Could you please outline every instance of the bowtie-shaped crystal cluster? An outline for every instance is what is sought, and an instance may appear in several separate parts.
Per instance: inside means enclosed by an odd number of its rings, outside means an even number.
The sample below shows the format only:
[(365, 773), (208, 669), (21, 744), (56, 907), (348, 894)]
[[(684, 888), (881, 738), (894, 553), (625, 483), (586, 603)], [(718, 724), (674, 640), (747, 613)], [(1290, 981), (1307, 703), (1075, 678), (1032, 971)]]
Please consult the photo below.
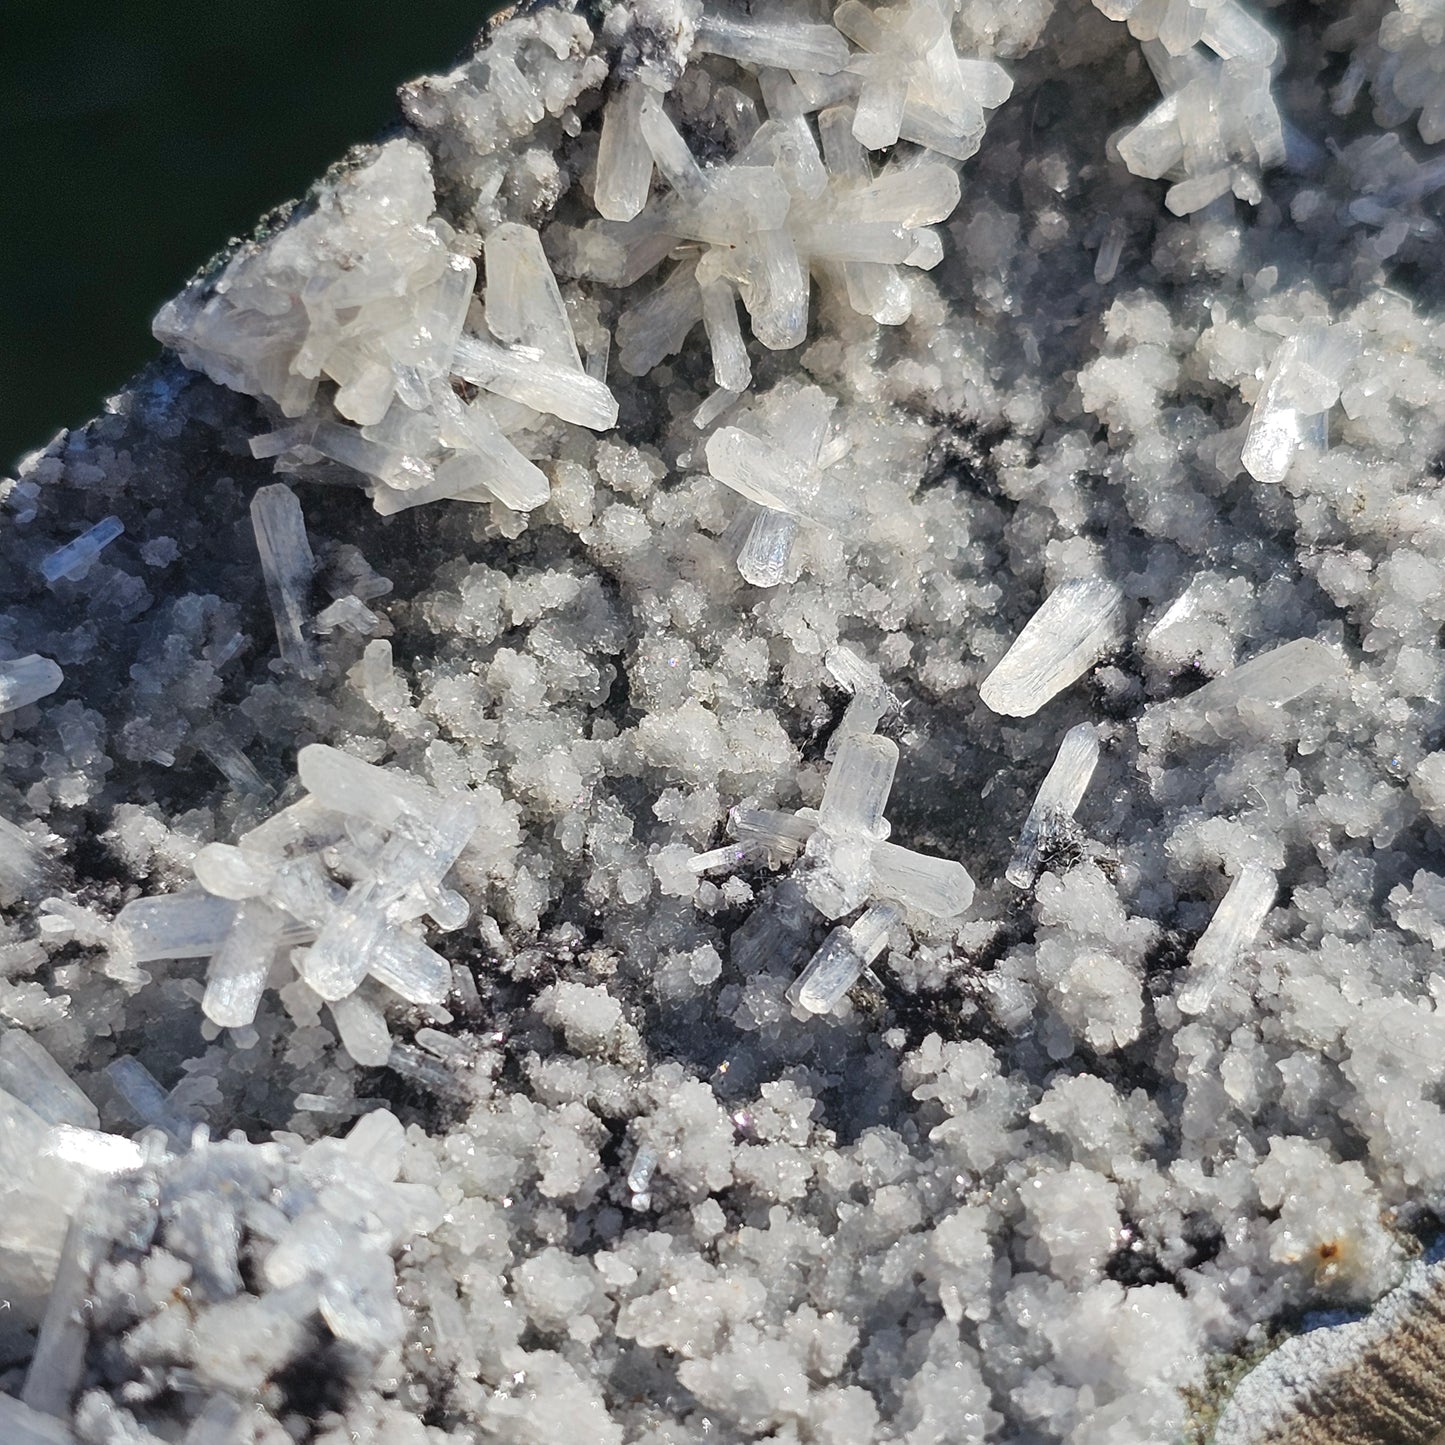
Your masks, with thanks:
[(855, 107), (851, 133), (868, 150), (886, 148), (902, 138), (961, 162), (976, 153), (984, 136), (988, 111), (999, 107), (1012, 93), (1012, 80), (997, 62), (958, 55), (950, 33), (954, 7), (939, 0), (924, 0), (873, 9), (857, 0), (846, 0), (834, 11), (834, 25), (859, 47), (838, 78), (805, 77), (805, 88), (814, 107), (850, 98)]
[(766, 588), (785, 580), (800, 519), (834, 531), (846, 531), (857, 513), (848, 493), (827, 474), (850, 450), (845, 437), (829, 437), (831, 415), (837, 403), (816, 386), (795, 387), (779, 386), (762, 398), (748, 427), (730, 426), (714, 430), (704, 448), (711, 475), (757, 506), (756, 513), (736, 560), (740, 574), (750, 583)]
[(161, 958), (210, 958), (202, 1011), (217, 1026), (242, 1029), (252, 1024), (263, 992), (275, 974), (304, 986), (292, 1005), (329, 1008), (343, 1044), (358, 1063), (385, 1064), (391, 1049), (389, 1030), (370, 981), (417, 1005), (439, 1005), (451, 991), (451, 966), (421, 938), (419, 923), (424, 916), (445, 931), (465, 924), (469, 905), (443, 882), (481, 822), (480, 804), (469, 794), (445, 798), (415, 777), (375, 766), (318, 743), (301, 749), (297, 768), (308, 795), (243, 836), (238, 846), (207, 844), (193, 864), (203, 891), (139, 899), (120, 911), (110, 946), (115, 966), (124, 969)]
[(549, 480), (516, 443), (551, 417), (602, 431), (614, 425), (618, 407), (608, 388), (584, 368), (563, 300), (535, 229), (510, 222), (494, 228), (485, 240), (486, 309), (475, 301), (477, 269), (456, 232), (437, 214), (427, 153), (412, 141), (396, 140), (335, 184), (311, 212), (262, 244), (239, 251), (215, 280), (193, 284), (156, 317), (155, 333), (189, 365), (235, 389), (267, 400), (292, 424), (253, 439), (254, 455), (279, 458), (278, 470), (292, 470), (329, 459), (368, 476), (376, 509), (387, 514), (432, 500), (500, 501), (515, 510), (531, 510), (549, 496)]
[(975, 884), (962, 863), (916, 852), (888, 841), (890, 827), (884, 813), (899, 759), (897, 744), (871, 732), (848, 731), (837, 745), (818, 810), (803, 808), (794, 813), (751, 807), (733, 807), (728, 824), (737, 846), (695, 856), (691, 865), (697, 872), (734, 864), (757, 852), (778, 863), (793, 862), (792, 874), (808, 901), (830, 921), (864, 909), (856, 920), (833, 930), (794, 985), (789, 998), (806, 1012), (828, 1013), (871, 961), (886, 947), (890, 932), (908, 910), (938, 918), (952, 918), (966, 910), (973, 898)]
[[(673, 266), (660, 287), (621, 315), (617, 331), (621, 366), (641, 376), (676, 352), (699, 320), (705, 326), (717, 387), (734, 395), (748, 388), (752, 370), (737, 308), (742, 303), (754, 339), (773, 350), (796, 347), (807, 335), (810, 276), (840, 289), (853, 309), (885, 324), (899, 324), (911, 314), (911, 293), (899, 268), (932, 268), (942, 257), (942, 243), (931, 227), (951, 214), (961, 195), (954, 165), (933, 158), (894, 164), (875, 175), (867, 153), (906, 138), (955, 161), (974, 154), (983, 133), (985, 111), (1006, 99), (1012, 82), (996, 62), (959, 58), (949, 33), (951, 12), (932, 0), (873, 10), (851, 0), (835, 16), (838, 28), (805, 22), (768, 24), (706, 16), (699, 26), (697, 48), (727, 56), (756, 73), (764, 114), (740, 91), (735, 100), (736, 151), (726, 161), (701, 165), (646, 76), (623, 85), (606, 103), (593, 198), (602, 217), (574, 238), (572, 253), (577, 272), (609, 285), (630, 286), (670, 258)], [(665, 198), (649, 200), (654, 168), (668, 188)], [(851, 53), (840, 30), (864, 47)]]
[(1192, 214), (1231, 192), (1251, 204), (1261, 201), (1260, 172), (1285, 160), (1285, 134), (1271, 91), (1272, 70), (1280, 50), (1271, 32), (1234, 0), (1095, 0), (1096, 7), (1112, 19), (1128, 21), (1164, 97), (1141, 121), (1113, 141), (1119, 156), (1133, 174), (1172, 182), (1164, 200), (1175, 215)]

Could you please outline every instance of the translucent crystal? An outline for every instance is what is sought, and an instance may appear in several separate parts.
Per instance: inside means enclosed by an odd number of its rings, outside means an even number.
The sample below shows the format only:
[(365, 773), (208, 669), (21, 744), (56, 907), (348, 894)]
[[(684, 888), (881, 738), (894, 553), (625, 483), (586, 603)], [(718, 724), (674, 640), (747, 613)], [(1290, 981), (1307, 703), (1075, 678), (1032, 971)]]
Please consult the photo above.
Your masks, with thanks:
[(642, 210), (647, 201), (653, 170), (652, 155), (640, 128), (640, 111), (646, 92), (641, 82), (632, 81), (618, 87), (605, 103), (599, 138), (594, 203), (601, 216), (617, 221), (629, 221)]
[(15, 711), (54, 693), (65, 679), (62, 670), (54, 661), (34, 654), (7, 661), (0, 661), (0, 714)]
[(235, 741), (218, 724), (198, 729), (194, 738), (197, 748), (211, 761), (237, 792), (251, 795), (256, 798), (269, 799), (275, 790), (268, 784)]
[(43, 890), (47, 885), (51, 869), (47, 858), (28, 834), (5, 818), (0, 817), (0, 904), (9, 904), (20, 898)]
[(197, 892), (136, 899), (126, 905), (115, 918), (112, 949), (133, 964), (169, 959), (210, 957), (229, 934), (236, 915), (236, 904), (228, 900)]
[(502, 347), (477, 336), (460, 336), (450, 364), (455, 373), (476, 385), (538, 410), (595, 430), (607, 430), (617, 423), (618, 404), (607, 387), (577, 368), (557, 364), (533, 346)]
[(158, 338), (178, 351), (184, 361), (234, 389), (271, 399), (285, 416), (300, 417), (314, 404), (322, 377), (336, 382), (335, 407), (342, 416), (363, 426), (383, 416), (397, 391), (411, 389), (413, 373), (439, 373), (463, 321), (475, 276), (470, 260), (452, 256), (445, 242), (450, 229), (433, 217), (435, 202), (428, 158), (421, 144), (400, 137), (379, 147), (364, 163), (347, 168), (295, 220), (264, 242), (238, 249), (219, 275), (195, 283), (159, 313), (153, 327)]
[(371, 976), (409, 1002), (417, 1004), (431, 1004), (443, 1002), (451, 991), (451, 973), (447, 961), (419, 939), (399, 929), (391, 929), (381, 939), (379, 945), (368, 961)]
[(1025, 717), (1033, 715), (1054, 696), (1073, 683), (1120, 642), (1123, 634), (1123, 593), (1114, 583), (1096, 578), (1066, 581), (1051, 593), (980, 687), (980, 697), (991, 710), (1004, 716)]
[(272, 907), (258, 899), (248, 899), (236, 908), (231, 929), (211, 957), (201, 1009), (214, 1023), (226, 1028), (242, 1028), (252, 1023), (283, 934), (283, 920)]
[(0, 1437), (10, 1445), (75, 1445), (75, 1438), (69, 1427), (59, 1418), (36, 1410), (19, 1400), (0, 1393)]
[(300, 502), (290, 488), (281, 483), (260, 487), (251, 499), (251, 518), (283, 662), (304, 676), (318, 675), (319, 663), (309, 631), (310, 618), (309, 595), (315, 564), (307, 536)]
[(777, 855), (789, 857), (794, 855), (804, 846), (816, 827), (816, 820), (773, 810), (736, 806), (729, 812), (729, 830), (740, 843), (762, 847)]
[(581, 371), (582, 364), (567, 311), (536, 229), (509, 222), (492, 229), (483, 244), (486, 269), (486, 317), (489, 330), (502, 343), (533, 348), (553, 364)]
[(666, 357), (680, 350), (687, 335), (703, 316), (702, 293), (697, 283), (695, 262), (686, 259), (673, 269), (660, 287), (628, 308), (619, 319), (617, 333), (622, 369), (633, 376), (645, 375)]
[(439, 799), (433, 789), (406, 773), (375, 766), (328, 745), (312, 743), (299, 751), (297, 765), (301, 784), (325, 807), (371, 821), (390, 829), (404, 813), (423, 819), (436, 809)]
[(637, 1149), (625, 1181), (632, 1198), (630, 1202), (633, 1209), (643, 1211), (651, 1207), (651, 1185), (659, 1160), (658, 1150), (647, 1144), (642, 1144)]
[(878, 842), (870, 850), (871, 890), (874, 896), (893, 899), (918, 912), (940, 918), (951, 918), (965, 912), (972, 902), (975, 890), (973, 879), (961, 863), (913, 851), (888, 842)]
[(204, 846), (193, 861), (192, 867), (197, 879), (206, 891), (219, 897), (236, 900), (254, 898), (264, 893), (271, 883), (274, 875), (274, 866), (268, 861), (263, 861), (253, 852), (229, 845), (212, 843)]
[(817, 199), (828, 189), (830, 177), (806, 117), (806, 101), (800, 89), (784, 71), (765, 70), (757, 77), (769, 117), (754, 135), (748, 150), (770, 149), (790, 191), (796, 198)]
[(1360, 352), (1359, 338), (1344, 326), (1307, 327), (1278, 346), (1254, 405), (1242, 453), (1243, 466), (1257, 482), (1282, 483), (1309, 433), (1309, 419), (1330, 409), (1338, 399), (1345, 374)]
[(849, 60), (849, 49), (843, 38), (833, 26), (797, 20), (758, 21), (715, 13), (704, 13), (697, 26), (695, 45), (698, 50), (759, 66), (782, 70), (802, 70), (830, 74), (840, 72)]
[(709, 182), (689, 150), (685, 141), (666, 113), (656, 95), (650, 93), (644, 96), (639, 111), (639, 126), (654, 163), (676, 194), (687, 200), (702, 201), (710, 191)]
[(983, 136), (986, 110), (995, 109), (1011, 94), (1012, 82), (1004, 68), (992, 61), (959, 56), (950, 35), (951, 10), (936, 0), (909, 0), (901, 5), (871, 9), (855, 0), (845, 0), (834, 12), (834, 24), (862, 50), (849, 61), (847, 71), (860, 81), (852, 132), (860, 143), (872, 150), (890, 146), (901, 137), (962, 161), (976, 152)]
[(131, 1055), (121, 1055), (107, 1065), (104, 1072), (130, 1114), (141, 1126), (163, 1130), (180, 1147), (189, 1146), (194, 1126), (192, 1120), (175, 1108), (167, 1092), (140, 1060)]
[(1325, 644), (1313, 639), (1298, 639), (1267, 651), (1209, 682), (1177, 704), (1179, 720), (1186, 725), (1193, 719), (1213, 720), (1247, 706), (1254, 708), (1279, 708), (1340, 675), (1341, 665), (1335, 652)]
[(1156, 105), (1144, 118), (1118, 139), (1117, 148), (1121, 159), (1133, 174), (1152, 179), (1163, 177), (1182, 160), (1183, 144), (1179, 126), (1179, 99), (1177, 95), (1169, 95)]
[(1238, 0), (1219, 0), (1205, 8), (1200, 38), (1224, 60), (1241, 59), (1265, 68), (1273, 66), (1279, 54), (1279, 44), (1274, 34)]
[(1095, 281), (1101, 285), (1108, 285), (1115, 277), (1128, 233), (1127, 224), (1117, 218), (1111, 222), (1097, 253), (1094, 272)]
[(876, 697), (880, 700), (887, 696), (881, 672), (853, 649), (840, 645), (831, 648), (824, 658), (824, 665), (829, 674), (843, 687), (852, 694)]
[(899, 747), (889, 739), (875, 735), (855, 735), (847, 737), (837, 751), (828, 774), (819, 813), (820, 825), (836, 831), (856, 831), (878, 839), (886, 838), (889, 829), (883, 815), (899, 759)]
[(0, 1088), (25, 1105), (40, 1119), (50, 1125), (70, 1125), (80, 1129), (99, 1129), (99, 1114), (92, 1103), (41, 1044), (19, 1029), (6, 1029), (0, 1036)]
[(316, 634), (324, 636), (339, 630), (360, 636), (371, 636), (382, 630), (384, 625), (381, 618), (354, 595), (346, 595), (336, 600), (315, 616), (312, 627)]
[(360, 994), (353, 993), (346, 997), (331, 1001), (328, 1006), (335, 1022), (343, 1046), (353, 1060), (365, 1067), (383, 1067), (391, 1055), (392, 1040), (384, 1015), (374, 1004)]
[(81, 1211), (70, 1221), (55, 1278), (33, 1354), (19, 1395), (23, 1406), (41, 1415), (68, 1417), (72, 1400), (82, 1378), (88, 1329), (86, 1303), (94, 1271), (107, 1252), (111, 1241), (103, 1206), (98, 1203), (90, 1209)]
[(745, 392), (751, 381), (751, 368), (737, 315), (737, 295), (730, 284), (720, 279), (700, 287), (703, 317), (713, 360), (714, 376), (719, 386), (734, 392)]
[(69, 542), (46, 556), (41, 563), (41, 572), (47, 581), (54, 582), (61, 579), (83, 576), (105, 547), (124, 532), (124, 524), (114, 515), (106, 517)]
[(746, 581), (757, 587), (773, 587), (785, 580), (792, 547), (798, 528), (797, 518), (787, 513), (764, 507), (758, 510), (737, 559), (738, 571)]
[(714, 431), (706, 446), (709, 468), (713, 475), (758, 505), (780, 511), (799, 513), (815, 499), (816, 483), (805, 464), (753, 434), (735, 426)]
[(837, 682), (852, 694), (849, 704), (825, 747), (825, 759), (832, 761), (844, 740), (850, 736), (872, 734), (883, 717), (898, 707), (898, 701), (887, 688), (878, 669), (849, 648), (840, 646), (831, 649), (825, 658), (825, 667)]
[[(777, 388), (762, 399), (748, 426), (719, 427), (708, 439), (705, 449), (709, 471), (718, 480), (768, 512), (788, 514), (834, 530), (847, 530), (856, 516), (853, 500), (830, 487), (829, 469), (846, 454), (846, 447), (825, 447), (834, 402), (817, 387)], [(738, 564), (744, 578), (764, 586), (756, 577), (785, 577), (793, 539), (780, 521), (764, 516), (746, 538)]]
[(1207, 1010), (1213, 997), (1229, 978), (1239, 960), (1255, 939), (1277, 896), (1277, 881), (1273, 871), (1251, 860), (1243, 866), (1221, 901), (1213, 917), (1191, 953), (1187, 978), (1177, 997), (1178, 1008), (1185, 1014), (1200, 1014)]
[(297, 956), (298, 972), (318, 996), (329, 1002), (345, 998), (356, 989), (369, 970), (382, 945), (383, 936), (390, 931), (390, 925), (382, 906), (379, 885), (369, 880), (353, 888), (339, 908), (326, 920), (312, 945)]
[(1066, 834), (1095, 770), (1099, 754), (1099, 740), (1094, 728), (1088, 724), (1079, 724), (1067, 732), (1025, 822), (1005, 876), (1015, 887), (1028, 888), (1037, 876), (1043, 853), (1051, 842)]
[(901, 910), (888, 902), (872, 905), (852, 926), (835, 928), (788, 991), (789, 1002), (809, 1013), (824, 1014), (832, 1010), (865, 969), (887, 946), (889, 932), (902, 920)]
[(551, 493), (547, 476), (506, 437), (485, 402), (463, 403), (447, 385), (435, 389), (439, 441), (453, 450), (453, 455), (439, 465), (434, 483), (421, 491), (423, 501), (445, 496), (468, 497), (479, 489), (516, 511), (529, 511), (543, 504)]
[(872, 864), (875, 842), (871, 835), (855, 828), (833, 829), (820, 826), (809, 839), (797, 875), (807, 899), (825, 918), (836, 919), (862, 906), (870, 896), (874, 879)]

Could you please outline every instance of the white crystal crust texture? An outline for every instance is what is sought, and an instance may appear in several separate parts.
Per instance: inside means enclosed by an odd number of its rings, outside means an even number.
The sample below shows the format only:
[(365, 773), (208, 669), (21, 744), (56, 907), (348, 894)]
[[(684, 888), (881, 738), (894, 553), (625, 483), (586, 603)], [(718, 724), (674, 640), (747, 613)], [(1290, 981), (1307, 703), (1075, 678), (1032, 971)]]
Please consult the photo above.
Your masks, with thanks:
[(1029, 717), (1081, 677), (1123, 638), (1123, 593), (1116, 585), (1104, 579), (1086, 578), (1065, 582), (1052, 591), (979, 688), (979, 696), (992, 711), (1009, 717)]

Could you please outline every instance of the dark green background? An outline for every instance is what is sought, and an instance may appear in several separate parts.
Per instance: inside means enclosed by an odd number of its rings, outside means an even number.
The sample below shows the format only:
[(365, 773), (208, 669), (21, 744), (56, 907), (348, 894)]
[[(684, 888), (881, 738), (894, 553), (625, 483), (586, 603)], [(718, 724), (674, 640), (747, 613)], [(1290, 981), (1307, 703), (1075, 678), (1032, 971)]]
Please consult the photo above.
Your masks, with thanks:
[(0, 472), (63, 426), (79, 424), (158, 350), (148, 330), (152, 314), (208, 257), (272, 206), (300, 194), (349, 144), (372, 137), (395, 117), (395, 87), (415, 75), (445, 68), (467, 47), (491, 7), (483, 0), (119, 0), (109, 5), (68, 4), (63, 0), (15, 0), (0, 8), (0, 176)]

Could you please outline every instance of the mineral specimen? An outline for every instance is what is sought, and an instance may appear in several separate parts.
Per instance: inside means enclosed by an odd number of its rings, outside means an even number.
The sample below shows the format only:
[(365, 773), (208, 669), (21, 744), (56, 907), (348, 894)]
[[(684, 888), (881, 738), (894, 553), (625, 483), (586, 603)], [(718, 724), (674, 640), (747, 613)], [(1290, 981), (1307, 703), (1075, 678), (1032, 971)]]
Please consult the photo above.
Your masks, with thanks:
[[(427, 1445), (743, 1441), (1158, 1445), (1209, 1429), (1226, 1379), (1277, 1329), (1385, 1297), (1445, 1208), (1445, 864), (1442, 206), (1442, 36), (1428, 4), (1250, 7), (1237, 0), (622, 1), (517, 7), (451, 71), (406, 85), (397, 124), (201, 275), (156, 318), (170, 355), (0, 483), (0, 1440), (46, 1445)], [(1295, 1392), (1289, 1347), (1224, 1406), (1219, 1439), (1381, 1439), (1445, 1427), (1438, 1389), (1398, 1385), (1434, 1348), (1436, 1263)]]

